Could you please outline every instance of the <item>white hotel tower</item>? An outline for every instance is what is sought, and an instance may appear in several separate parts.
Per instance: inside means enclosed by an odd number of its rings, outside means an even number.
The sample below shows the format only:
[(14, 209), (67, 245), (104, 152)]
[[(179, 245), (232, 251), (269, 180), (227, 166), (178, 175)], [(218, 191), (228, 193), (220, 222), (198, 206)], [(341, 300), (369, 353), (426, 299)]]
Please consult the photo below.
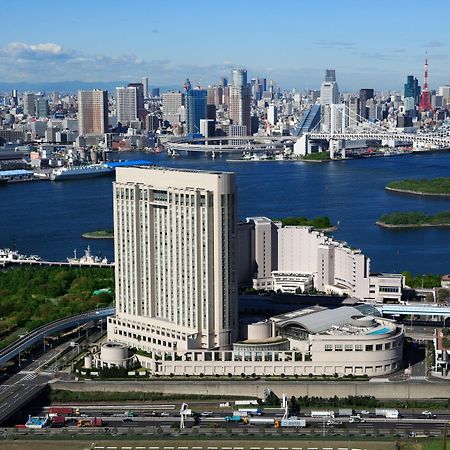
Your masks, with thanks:
[(235, 177), (232, 173), (196, 171), (155, 167), (135, 168), (117, 168), (114, 189), (115, 270), (116, 288), (116, 316), (108, 320), (108, 339), (155, 354), (168, 351), (229, 349), (236, 339), (237, 321), (237, 275), (235, 271), (236, 200)]

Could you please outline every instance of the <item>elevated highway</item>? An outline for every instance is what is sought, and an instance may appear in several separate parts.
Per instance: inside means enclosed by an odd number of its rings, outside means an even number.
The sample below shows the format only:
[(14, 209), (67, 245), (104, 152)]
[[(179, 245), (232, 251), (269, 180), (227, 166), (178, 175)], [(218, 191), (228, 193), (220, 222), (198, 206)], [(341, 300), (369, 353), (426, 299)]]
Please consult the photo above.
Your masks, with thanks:
[(112, 315), (115, 313), (115, 308), (111, 307), (88, 312), (60, 319), (40, 327), (32, 331), (3, 349), (0, 352), (0, 367), (4, 366), (9, 361), (20, 353), (46, 337), (50, 336), (60, 331), (80, 325), (88, 322), (102, 319)]

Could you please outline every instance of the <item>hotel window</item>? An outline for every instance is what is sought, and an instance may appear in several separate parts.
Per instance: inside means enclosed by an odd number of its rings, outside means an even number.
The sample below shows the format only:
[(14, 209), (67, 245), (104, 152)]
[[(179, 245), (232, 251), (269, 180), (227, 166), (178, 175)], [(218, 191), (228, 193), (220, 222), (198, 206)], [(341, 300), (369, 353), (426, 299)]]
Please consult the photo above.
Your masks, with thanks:
[(343, 348), (342, 344), (336, 344), (335, 347), (335, 351), (342, 351), (343, 349)]
[(366, 345), (366, 349), (364, 350), (369, 351), (373, 351), (373, 345)]
[(353, 345), (347, 344), (345, 346), (345, 351), (353, 351)]
[(390, 343), (386, 343), (385, 346), (385, 350), (389, 350), (391, 346), (391, 344)]
[(333, 348), (331, 344), (325, 344), (325, 351), (332, 351)]
[(363, 351), (363, 345), (359, 344), (356, 344), (355, 347), (355, 351)]
[(383, 344), (376, 344), (376, 351), (381, 351), (383, 348)]

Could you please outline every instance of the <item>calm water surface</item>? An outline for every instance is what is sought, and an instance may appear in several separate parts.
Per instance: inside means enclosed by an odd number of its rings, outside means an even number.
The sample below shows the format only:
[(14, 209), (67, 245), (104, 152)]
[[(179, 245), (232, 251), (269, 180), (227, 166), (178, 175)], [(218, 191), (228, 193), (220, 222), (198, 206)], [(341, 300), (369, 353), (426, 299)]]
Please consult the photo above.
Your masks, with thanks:
[[(237, 175), (238, 191), (238, 213), (240, 218), (255, 215), (265, 215), (271, 217), (328, 215), (335, 224), (339, 221), (339, 229), (333, 234), (336, 238), (347, 241), (351, 246), (360, 248), (372, 259), (372, 271), (396, 271), (409, 270), (415, 273), (449, 273), (450, 228), (407, 230), (388, 230), (377, 227), (374, 222), (384, 213), (395, 211), (422, 211), (428, 214), (450, 209), (450, 199), (410, 196), (388, 193), (384, 189), (386, 182), (402, 178), (450, 176), (450, 153), (432, 154), (345, 161), (319, 164), (299, 162), (226, 162), (226, 154), (213, 160), (202, 155), (183, 156), (171, 160), (165, 154), (155, 155), (128, 153), (119, 156), (128, 159), (150, 159), (161, 165), (197, 169), (234, 171)], [(38, 255), (47, 260), (65, 260), (76, 248), (79, 255), (89, 243), (94, 254), (101, 253), (109, 258), (114, 257), (112, 240), (85, 240), (80, 237), (82, 233), (100, 228), (112, 228), (112, 178), (98, 178), (64, 182), (35, 182), (11, 184), (0, 188), (0, 247), (11, 247), (14, 242), (19, 252)]]

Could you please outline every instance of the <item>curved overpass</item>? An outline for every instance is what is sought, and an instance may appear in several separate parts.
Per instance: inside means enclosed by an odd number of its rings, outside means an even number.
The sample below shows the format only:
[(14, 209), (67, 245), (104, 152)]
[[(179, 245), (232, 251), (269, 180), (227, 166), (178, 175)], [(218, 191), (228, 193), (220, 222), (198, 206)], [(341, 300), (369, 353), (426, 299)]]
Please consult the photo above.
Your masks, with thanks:
[(86, 323), (91, 321), (105, 318), (115, 313), (115, 308), (113, 307), (91, 311), (57, 320), (42, 326), (34, 330), (11, 344), (0, 351), (0, 367), (23, 351), (42, 339), (65, 329), (71, 328), (77, 325)]

